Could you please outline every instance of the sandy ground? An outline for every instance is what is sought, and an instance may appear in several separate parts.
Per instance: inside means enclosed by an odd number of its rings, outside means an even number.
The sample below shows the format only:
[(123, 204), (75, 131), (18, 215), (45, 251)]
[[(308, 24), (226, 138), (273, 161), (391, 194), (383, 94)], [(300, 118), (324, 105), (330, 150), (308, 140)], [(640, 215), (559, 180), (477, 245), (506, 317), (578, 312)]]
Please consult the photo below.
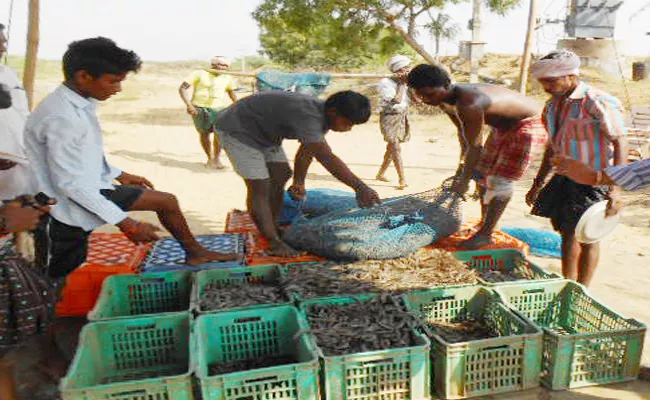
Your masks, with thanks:
[[(223, 230), (227, 212), (233, 208), (244, 208), (245, 191), (242, 180), (229, 168), (224, 171), (207, 170), (198, 138), (177, 94), (177, 88), (187, 70), (162, 74), (142, 73), (126, 82), (124, 92), (102, 105), (100, 111), (107, 155), (112, 163), (126, 171), (145, 176), (155, 184), (157, 189), (177, 194), (194, 233), (217, 233)], [(650, 262), (650, 199), (646, 193), (626, 196), (632, 204), (624, 210), (623, 223), (602, 247), (600, 267), (591, 289), (594, 295), (620, 314), (650, 322), (650, 306), (647, 295), (650, 277), (647, 267)], [(455, 171), (459, 150), (452, 124), (441, 117), (418, 116), (413, 121), (413, 139), (402, 148), (409, 185), (406, 192), (418, 192), (433, 188)], [(406, 193), (394, 188), (396, 177), (394, 169), (389, 170), (390, 183), (373, 181), (385, 148), (374, 116), (370, 122), (344, 134), (333, 132), (328, 135), (328, 140), (334, 150), (352, 169), (384, 197), (390, 197)], [(540, 390), (494, 397), (501, 399), (650, 399), (650, 383), (637, 382), (548, 394)], [(518, 184), (515, 196), (502, 221), (503, 225), (551, 229), (547, 220), (532, 216), (524, 202), (524, 196), (530, 183), (529, 179)], [(347, 188), (315, 163), (308, 177), (308, 188)], [(559, 259), (535, 259), (541, 267), (560, 273)], [(478, 203), (464, 204), (463, 215), (467, 220), (479, 217)], [(39, 96), (56, 87), (56, 82), (45, 82), (39, 86)], [(156, 223), (155, 214), (136, 212), (136, 217)], [(297, 147), (296, 143), (287, 142), (284, 147), (291, 158)], [(645, 346), (644, 363), (650, 363), (650, 346)]]

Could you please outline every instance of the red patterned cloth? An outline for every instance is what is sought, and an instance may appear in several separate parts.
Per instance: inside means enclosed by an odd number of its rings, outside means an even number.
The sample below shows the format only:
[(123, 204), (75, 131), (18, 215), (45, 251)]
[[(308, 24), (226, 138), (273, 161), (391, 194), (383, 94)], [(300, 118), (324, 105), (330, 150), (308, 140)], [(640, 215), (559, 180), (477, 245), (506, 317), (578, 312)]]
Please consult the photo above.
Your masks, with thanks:
[(493, 129), (486, 142), (476, 167), (476, 171), (485, 179), (488, 176), (497, 176), (513, 180), (520, 180), (529, 167), (534, 157), (543, 150), (548, 139), (548, 135), (542, 123), (541, 115), (522, 120), (519, 125), (509, 130), (503, 130)]

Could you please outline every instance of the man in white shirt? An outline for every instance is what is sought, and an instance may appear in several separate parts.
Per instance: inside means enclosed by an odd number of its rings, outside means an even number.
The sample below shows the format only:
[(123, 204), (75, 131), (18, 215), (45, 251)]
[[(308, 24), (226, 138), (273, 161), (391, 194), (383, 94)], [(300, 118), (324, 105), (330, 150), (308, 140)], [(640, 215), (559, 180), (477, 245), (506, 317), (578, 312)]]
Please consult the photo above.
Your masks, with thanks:
[[(146, 178), (124, 172), (110, 165), (104, 156), (102, 132), (96, 113), (97, 101), (102, 101), (121, 91), (121, 84), (129, 72), (138, 72), (142, 62), (134, 52), (121, 49), (110, 39), (99, 37), (71, 43), (63, 58), (65, 82), (43, 100), (29, 118), (25, 132), (25, 143), (36, 191), (41, 191), (58, 201), (47, 223), (37, 231), (36, 240), (37, 261), (52, 278), (62, 278), (85, 261), (89, 233), (103, 224), (117, 225), (134, 243), (158, 240), (157, 227), (148, 223), (135, 221), (127, 216), (126, 211), (155, 211), (164, 227), (181, 243), (187, 254), (186, 263), (193, 265), (220, 260), (232, 260), (234, 256), (209, 251), (199, 244), (191, 233), (174, 195), (153, 190), (153, 186)], [(115, 179), (120, 185), (112, 186)]]
[[(0, 65), (0, 84), (10, 95), (10, 106), (0, 110), (0, 200), (8, 200), (27, 193), (28, 186), (29, 168), (23, 145), (23, 133), (26, 119), (28, 115), (28, 108), (26, 94), (15, 72), (5, 65)], [(7, 40), (4, 32), (5, 26), (0, 23), (0, 59), (7, 49)]]
[(379, 82), (380, 106), (380, 126), (381, 132), (387, 145), (382, 164), (375, 179), (382, 181), (388, 181), (384, 174), (393, 161), (399, 180), (398, 189), (403, 189), (407, 187), (401, 155), (401, 144), (410, 140), (410, 131), (408, 117), (409, 101), (408, 88), (406, 83), (408, 75), (411, 70), (411, 61), (407, 56), (397, 55), (387, 61), (387, 67), (394, 75), (390, 78), (384, 78)]

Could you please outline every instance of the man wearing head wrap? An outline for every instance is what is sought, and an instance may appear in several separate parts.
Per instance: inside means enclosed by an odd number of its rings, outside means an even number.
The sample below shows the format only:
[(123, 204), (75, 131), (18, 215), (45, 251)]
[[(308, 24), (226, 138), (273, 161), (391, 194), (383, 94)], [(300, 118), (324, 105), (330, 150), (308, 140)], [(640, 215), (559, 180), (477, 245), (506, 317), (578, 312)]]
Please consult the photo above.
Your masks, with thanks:
[[(462, 194), (467, 192), (470, 181), (473, 177), (477, 181), (482, 207), (482, 217), (480, 227), (474, 236), (461, 244), (464, 249), (476, 249), (492, 242), (492, 234), (514, 192), (514, 182), (521, 179), (530, 165), (536, 153), (541, 151), (547, 139), (547, 135), (541, 123), (541, 105), (535, 101), (510, 89), (490, 84), (456, 84), (452, 82), (448, 72), (439, 66), (422, 64), (414, 68), (408, 76), (408, 85), (424, 103), (441, 107), (450, 118), (457, 128), (461, 149), (461, 160), (453, 190)], [(482, 131), (486, 124), (492, 129), (484, 145)]]
[(617, 98), (588, 85), (579, 78), (580, 58), (575, 54), (565, 50), (557, 50), (543, 57), (532, 66), (531, 73), (552, 97), (546, 104), (543, 113), (543, 121), (550, 138), (543, 162), (530, 190), (526, 196), (527, 203), (533, 207), (532, 214), (550, 218), (554, 228), (562, 234), (562, 258), (563, 276), (589, 286), (597, 267), (599, 256), (599, 243), (586, 244), (576, 241), (575, 228), (582, 214), (595, 203), (609, 198), (608, 215), (616, 214), (619, 208), (618, 195), (620, 189), (616, 186), (606, 186), (611, 182), (600, 182), (596, 184), (581, 184), (566, 176), (557, 174), (544, 186), (546, 178), (551, 169), (553, 156), (581, 161), (596, 171), (602, 171), (613, 165), (622, 165), (626, 163), (627, 154), (625, 140), (626, 130), (623, 120), (623, 107)]
[[(232, 76), (215, 72), (220, 70), (224, 71), (229, 69), (231, 62), (228, 58), (221, 56), (216, 56), (211, 59), (211, 70), (195, 70), (184, 80), (179, 89), (179, 93), (187, 108), (187, 113), (191, 115), (196, 129), (200, 136), (200, 142), (203, 149), (208, 158), (206, 166), (210, 168), (223, 169), (224, 167), (220, 161), (221, 145), (214, 129), (214, 120), (219, 112), (237, 100), (234, 92), (235, 84)], [(189, 93), (190, 87), (194, 89), (190, 100)], [(213, 144), (210, 143), (210, 136), (213, 136)]]
[(407, 142), (410, 138), (408, 115), (409, 102), (408, 89), (406, 83), (407, 76), (410, 71), (411, 60), (403, 55), (397, 55), (388, 60), (387, 67), (393, 73), (392, 77), (382, 79), (379, 84), (380, 106), (380, 126), (381, 132), (387, 145), (382, 164), (375, 179), (382, 181), (388, 181), (384, 174), (392, 161), (394, 163), (399, 179), (398, 189), (404, 189), (407, 185), (402, 163), (400, 143)]

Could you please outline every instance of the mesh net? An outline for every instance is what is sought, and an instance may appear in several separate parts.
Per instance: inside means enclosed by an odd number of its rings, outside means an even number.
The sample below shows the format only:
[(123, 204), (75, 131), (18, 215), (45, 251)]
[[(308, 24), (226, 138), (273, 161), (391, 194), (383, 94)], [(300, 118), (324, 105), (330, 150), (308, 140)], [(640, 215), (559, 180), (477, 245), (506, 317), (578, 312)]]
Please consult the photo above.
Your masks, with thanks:
[(460, 211), (460, 203), (462, 199), (459, 195), (448, 190), (449, 181), (439, 188), (420, 193), (386, 200), (380, 205), (367, 209), (355, 209), (336, 210), (314, 218), (298, 217), (288, 228), (283, 237), (285, 241), (296, 248), (330, 259), (340, 260), (390, 259), (406, 256), (438, 239), (455, 233), (460, 227), (461, 220)]
[(276, 70), (266, 70), (257, 74), (256, 79), (256, 86), (259, 91), (270, 91), (274, 90), (289, 91), (308, 94), (315, 96), (319, 95), (324, 92), (331, 80), (331, 76), (326, 73), (289, 73)]

